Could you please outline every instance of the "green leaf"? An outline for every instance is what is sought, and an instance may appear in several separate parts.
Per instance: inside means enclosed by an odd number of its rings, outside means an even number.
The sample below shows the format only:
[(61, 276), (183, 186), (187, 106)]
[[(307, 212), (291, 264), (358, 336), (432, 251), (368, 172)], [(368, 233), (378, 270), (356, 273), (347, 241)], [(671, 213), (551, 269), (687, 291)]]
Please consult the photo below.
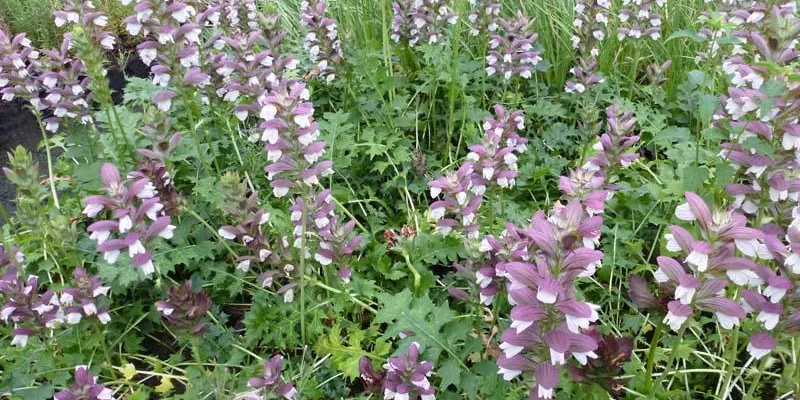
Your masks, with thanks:
[(785, 85), (781, 82), (774, 79), (770, 79), (770, 80), (764, 83), (758, 90), (768, 96), (773, 97), (781, 96), (785, 90)]
[(708, 40), (699, 34), (699, 33), (693, 30), (687, 29), (682, 29), (684, 30), (679, 30), (672, 33), (664, 42), (665, 44), (675, 39), (682, 38), (688, 38), (696, 42), (702, 43)]
[(451, 383), (456, 388), (460, 387), (462, 369), (456, 360), (449, 359), (437, 368), (437, 374), (441, 379), (441, 385), (438, 387), (442, 390), (446, 390)]
[(141, 280), (143, 276), (138, 268), (134, 267), (130, 262), (123, 262), (126, 260), (130, 260), (123, 254), (118, 262), (113, 265), (103, 262), (98, 263), (98, 274), (103, 282), (112, 285), (112, 289), (127, 288), (132, 284)]
[(707, 124), (711, 119), (714, 113), (719, 106), (719, 97), (715, 95), (709, 94), (704, 94), (699, 97), (699, 102), (698, 117), (702, 123)]
[(703, 186), (704, 181), (709, 178), (709, 172), (707, 168), (703, 166), (697, 167), (687, 166), (684, 170), (684, 190), (691, 191), (695, 192), (700, 190)]
[(656, 134), (658, 135), (654, 135), (652, 142), (664, 145), (669, 145), (675, 143), (687, 141), (692, 140), (691, 133), (689, 129), (684, 127), (671, 126)]
[(548, 100), (538, 100), (533, 105), (524, 107), (526, 115), (536, 115), (545, 118), (563, 118), (567, 117), (567, 110), (562, 104), (553, 102)]
[(371, 337), (367, 340), (367, 331), (362, 330), (354, 325), (350, 327), (346, 334), (346, 338), (343, 338), (342, 325), (336, 324), (331, 329), (329, 333), (320, 337), (316, 345), (316, 349), (319, 353), (326, 354), (331, 354), (331, 360), (334, 368), (343, 373), (345, 377), (353, 379), (359, 376), (359, 361), (362, 357), (372, 355), (364, 347), (375, 341), (375, 358), (380, 358), (388, 353), (388, 347), (381, 344), (385, 341), (379, 339), (376, 341)]
[(716, 187), (720, 188), (724, 188), (727, 184), (732, 182), (732, 179), (736, 171), (730, 164), (726, 163), (721, 163), (714, 169), (714, 177), (713, 182)]
[(381, 306), (374, 321), (376, 324), (385, 323), (389, 325), (382, 336), (387, 339), (397, 337), (402, 333), (414, 332), (406, 341), (417, 341), (422, 345), (427, 358), (435, 362), (443, 350), (452, 355), (456, 354), (454, 350), (449, 348), (441, 333), (442, 328), (456, 316), (455, 312), (451, 310), (447, 302), (436, 306), (426, 294), (415, 299), (409, 288), (405, 290), (397, 294), (383, 293), (377, 296)]

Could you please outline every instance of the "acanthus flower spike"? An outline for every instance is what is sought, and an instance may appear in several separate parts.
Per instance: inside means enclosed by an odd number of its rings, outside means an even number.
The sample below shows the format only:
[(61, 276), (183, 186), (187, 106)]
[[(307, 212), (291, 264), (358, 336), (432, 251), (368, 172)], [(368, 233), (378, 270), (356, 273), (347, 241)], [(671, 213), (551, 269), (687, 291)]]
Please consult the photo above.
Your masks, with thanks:
[[(503, 279), (511, 310), (511, 325), (502, 335), (500, 347), (504, 353), (498, 360), (499, 373), (508, 381), (521, 374), (539, 371), (539, 384), (530, 394), (531, 398), (552, 398), (557, 382), (557, 367), (573, 356), (582, 365), (599, 356), (595, 351), (598, 347), (596, 338), (585, 334), (599, 318), (598, 306), (577, 300), (575, 293), (577, 279), (592, 276), (601, 265), (603, 253), (595, 249), (599, 243), (603, 223), (600, 214), (615, 187), (607, 184), (607, 177), (615, 170), (629, 164), (636, 156), (629, 149), (639, 138), (633, 134), (636, 122), (630, 113), (620, 113), (613, 107), (608, 110), (608, 130), (603, 145), (594, 147), (598, 154), (589, 163), (570, 172), (570, 176), (560, 177), (559, 186), (563, 193), (562, 200), (556, 201), (549, 213), (537, 211), (526, 226), (520, 228), (508, 223), (500, 237), (486, 236), (482, 241), (479, 249), (487, 254), (489, 265), (494, 267), (496, 277)], [(492, 285), (488, 278), (492, 275), (483, 268), (479, 270), (478, 283)], [(642, 295), (647, 304), (656, 303), (652, 298)], [(531, 360), (550, 360), (543, 365)], [(550, 379), (553, 369), (556, 379)]]
[(72, 286), (61, 290), (60, 301), (61, 305), (64, 309), (66, 323), (75, 325), (84, 318), (95, 317), (102, 324), (107, 324), (111, 319), (108, 308), (98, 301), (103, 297), (107, 297), (110, 287), (103, 286), (99, 276), (91, 276), (82, 268), (76, 268), (73, 272), (73, 279)]
[(425, 44), (445, 44), (446, 27), (457, 22), (458, 16), (450, 8), (445, 0), (401, 0), (392, 3), (393, 14), (391, 39), (398, 43), (402, 41), (413, 47)]
[(104, 259), (111, 264), (115, 263), (123, 250), (127, 253), (135, 267), (139, 268), (145, 276), (151, 275), (155, 270), (151, 252), (146, 248), (159, 238), (171, 239), (175, 228), (171, 223), (171, 218), (163, 214), (164, 207), (157, 196), (155, 186), (146, 178), (122, 179), (116, 166), (107, 162), (101, 169), (101, 176), (107, 195), (92, 195), (83, 199), (84, 207), (83, 214), (90, 218), (95, 218), (102, 212), (110, 213), (112, 219), (96, 221), (86, 228), (97, 243), (97, 250), (103, 253)]
[(433, 202), (430, 207), (430, 217), (437, 222), (437, 231), (444, 234), (457, 233), (462, 235), (468, 240), (475, 240), (479, 237), (477, 213), (483, 201), (485, 191), (495, 187), (506, 188), (514, 186), (518, 167), (518, 155), (527, 150), (527, 139), (520, 135), (525, 126), (524, 116), (521, 110), (508, 111), (500, 105), (495, 105), (494, 110), (494, 117), (487, 117), (482, 124), (483, 134), (481, 143), (468, 146), (470, 151), (467, 155), (466, 160), (456, 171), (446, 171), (444, 176), (429, 182), (430, 194), (433, 199), (442, 198)]
[(617, 30), (617, 36), (618, 40), (638, 40), (642, 38), (648, 38), (652, 40), (658, 40), (661, 36), (661, 29), (662, 21), (658, 9), (663, 6), (666, 0), (623, 0), (623, 6), (620, 10), (617, 15), (620, 25)]
[(599, 55), (599, 44), (606, 39), (606, 28), (609, 21), (608, 16), (610, 3), (599, 0), (578, 0), (575, 5), (574, 12), (572, 45), (579, 55), (577, 64), (571, 68), (570, 72), (575, 78), (568, 81), (565, 86), (565, 92), (570, 93), (582, 93), (588, 90), (593, 85), (604, 82), (604, 78), (597, 72), (597, 59)]
[(325, 81), (330, 82), (336, 78), (336, 70), (341, 61), (342, 56), (336, 21), (326, 16), (327, 5), (325, 0), (303, 0), (300, 5), (300, 22), (307, 30), (303, 45), (309, 52), (311, 59), (315, 63), (320, 75)]
[(409, 346), (406, 354), (396, 357), (389, 358), (384, 366), (386, 373), (383, 383), (383, 391), (384, 399), (391, 400), (435, 400), (435, 389), (427, 378), (432, 375), (433, 365), (430, 361), (419, 361), (420, 347), (417, 342), (412, 342)]
[(488, 77), (496, 74), (505, 80), (509, 80), (513, 77), (518, 76), (529, 80), (537, 70), (543, 60), (541, 51), (537, 45), (538, 33), (532, 31), (533, 21), (523, 14), (519, 13), (512, 19), (500, 19), (498, 23), (500, 27), (495, 34), (490, 35), (489, 46), (486, 57), (486, 70)]
[(198, 336), (202, 336), (206, 328), (206, 314), (212, 306), (212, 302), (202, 289), (195, 291), (191, 281), (187, 281), (182, 284), (171, 287), (168, 291), (166, 299), (155, 303), (156, 308), (159, 313), (172, 327), (192, 335)]
[(30, 39), (23, 33), (12, 36), (0, 28), (0, 100), (9, 102), (18, 97), (32, 100), (39, 97), (40, 85), (34, 75), (40, 66), (40, 52), (32, 46)]
[(57, 294), (52, 289), (40, 294), (39, 279), (35, 276), (29, 276), (25, 278), (21, 275), (24, 270), (24, 259), (16, 248), (8, 250), (0, 245), (0, 293), (5, 301), (0, 307), (0, 321), (12, 325), (12, 346), (25, 347), (32, 336), (36, 336), (48, 329), (54, 329), (64, 322), (64, 314)]
[(482, 34), (489, 34), (496, 31), (499, 27), (498, 20), (502, 6), (495, 0), (469, 0), (471, 10), (468, 19), (470, 26), (470, 34), (473, 36), (478, 36)]
[(253, 270), (259, 273), (259, 284), (264, 288), (278, 287), (286, 299), (293, 298), (292, 286), (284, 281), (296, 274), (295, 263), (288, 237), (282, 236), (274, 237), (270, 235), (266, 225), (269, 221), (271, 215), (258, 207), (258, 193), (250, 191), (241, 181), (238, 175), (232, 174), (225, 174), (222, 178), (221, 191), (225, 199), (222, 208), (230, 220), (234, 221), (235, 225), (226, 225), (219, 228), (218, 233), (222, 238), (238, 243), (247, 248), (247, 254), (240, 255), (235, 261), (237, 269), (246, 272)]
[(98, 382), (97, 377), (93, 376), (89, 370), (89, 367), (84, 365), (75, 366), (74, 381), (73, 385), (66, 389), (55, 394), (54, 397), (55, 400), (115, 400), (114, 394), (113, 390)]
[(296, 388), (289, 382), (288, 382), (281, 377), (282, 369), (283, 357), (279, 355), (275, 356), (264, 362), (263, 375), (258, 377), (252, 378), (248, 380), (248, 386), (256, 390), (261, 398), (271, 395), (283, 397), (288, 400), (299, 398), (299, 394)]

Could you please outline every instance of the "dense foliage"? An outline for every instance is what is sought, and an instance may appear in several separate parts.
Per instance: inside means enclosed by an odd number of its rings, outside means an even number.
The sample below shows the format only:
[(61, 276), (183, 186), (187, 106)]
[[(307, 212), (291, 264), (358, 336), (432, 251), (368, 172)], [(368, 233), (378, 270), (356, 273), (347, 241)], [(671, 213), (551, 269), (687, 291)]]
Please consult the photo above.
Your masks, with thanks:
[[(798, 399), (800, 390), (800, 208), (800, 20), (796, 0), (587, 0), (502, 3), (498, 0), (301, 1), (221, 0), (62, 0), (35, 43), (23, 32), (0, 29), (0, 99), (24, 103), (38, 122), (47, 164), (40, 167), (24, 147), (11, 152), (4, 175), (16, 188), (15, 209), (0, 238), (0, 397), (14, 399), (423, 399)], [(125, 77), (124, 95), (111, 90), (109, 72), (124, 70), (127, 62), (144, 64), (145, 75)], [(19, 13), (6, 12), (17, 28)]]

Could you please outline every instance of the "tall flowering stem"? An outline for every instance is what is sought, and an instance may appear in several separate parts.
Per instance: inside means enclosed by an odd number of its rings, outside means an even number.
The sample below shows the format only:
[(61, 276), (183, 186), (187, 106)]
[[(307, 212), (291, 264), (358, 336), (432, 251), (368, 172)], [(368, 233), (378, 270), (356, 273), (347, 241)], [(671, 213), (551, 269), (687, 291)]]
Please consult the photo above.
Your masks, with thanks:
[(87, 366), (83, 365), (75, 366), (75, 376), (73, 385), (66, 389), (59, 392), (54, 395), (54, 400), (115, 400), (114, 391), (102, 384), (98, 383), (98, 379), (92, 375)]
[(658, 13), (659, 9), (665, 5), (666, 0), (622, 0), (622, 7), (618, 13), (619, 26), (617, 28), (617, 36), (618, 40), (638, 40), (642, 38), (648, 38), (652, 40), (658, 40), (661, 36), (661, 28), (662, 22), (660, 14)]
[[(290, 209), (295, 226), (295, 247), (304, 248), (304, 236), (302, 232), (319, 238), (320, 247), (313, 257), (323, 265), (327, 265), (344, 255), (350, 254), (359, 242), (347, 239), (355, 223), (340, 225), (334, 211), (335, 207), (328, 189), (319, 189), (321, 183), (320, 178), (332, 174), (332, 160), (321, 160), (327, 144), (319, 139), (318, 125), (313, 116), (314, 108), (309, 100), (309, 92), (304, 82), (285, 81), (265, 97), (260, 115), (262, 122), (259, 127), (269, 163), (265, 168), (274, 196), (283, 197), (291, 193), (296, 196), (294, 204)], [(302, 259), (310, 257), (310, 253), (302, 255)]]
[(47, 95), (42, 99), (36, 96), (29, 99), (37, 111), (52, 110), (52, 116), (44, 119), (45, 129), (50, 132), (57, 133), (65, 120), (74, 119), (85, 125), (94, 122), (89, 104), (96, 97), (89, 89), (91, 78), (86, 77), (86, 67), (83, 61), (72, 58), (69, 52), (74, 43), (73, 36), (67, 33), (59, 49), (42, 50), (41, 67), (45, 72), (38, 77), (40, 87), (47, 91)]
[(276, 398), (281, 397), (289, 400), (298, 398), (299, 394), (296, 388), (290, 383), (285, 380), (281, 377), (282, 365), (283, 358), (278, 354), (271, 359), (264, 362), (264, 372), (262, 376), (249, 379), (248, 386), (256, 390), (259, 399), (268, 398)]
[(570, 73), (575, 77), (566, 83), (565, 89), (566, 93), (583, 93), (595, 84), (603, 82), (604, 78), (597, 72), (597, 58), (599, 54), (599, 45), (606, 39), (606, 30), (609, 20), (608, 15), (611, 4), (609, 0), (579, 0), (574, 7), (575, 16), (573, 23), (573, 29), (572, 44), (578, 55), (577, 64), (571, 68)]
[[(734, 181), (725, 188), (733, 198), (731, 206), (740, 221), (747, 221), (758, 231), (759, 237), (743, 246), (735, 244), (741, 255), (730, 268), (729, 277), (734, 284), (747, 287), (739, 291), (740, 302), (749, 315), (754, 316), (758, 327), (749, 331), (749, 341), (746, 348), (752, 359), (762, 359), (800, 332), (800, 309), (798, 285), (800, 281), (800, 227), (800, 176), (797, 172), (800, 146), (800, 127), (797, 123), (798, 90), (796, 81), (798, 52), (795, 43), (800, 24), (794, 2), (779, 1), (766, 4), (741, 5), (732, 3), (723, 10), (729, 23), (735, 26), (732, 32), (739, 41), (723, 62), (723, 70), (730, 79), (730, 86), (712, 120), (716, 129), (729, 135), (729, 141), (722, 144), (721, 157), (735, 169)], [(760, 380), (760, 373), (749, 389), (751, 395)], [(688, 217), (683, 209), (682, 216)]]
[(542, 60), (541, 50), (537, 48), (538, 33), (532, 30), (533, 21), (519, 12), (514, 18), (498, 20), (499, 30), (490, 36), (489, 47), (486, 57), (487, 66), (486, 71), (488, 76), (498, 75), (507, 81), (516, 75), (526, 79), (531, 78)]
[[(84, 81), (85, 91), (74, 91), (75, 96), (87, 96), (86, 100), (81, 99), (76, 105), (84, 104), (93, 100), (97, 102), (105, 112), (108, 126), (116, 147), (115, 151), (122, 150), (124, 155), (114, 154), (121, 161), (128, 157), (130, 163), (134, 163), (135, 157), (134, 150), (135, 146), (127, 135), (115, 108), (107, 75), (105, 52), (114, 50), (117, 39), (112, 33), (106, 30), (109, 22), (107, 15), (96, 8), (91, 0), (66, 0), (64, 4), (64, 8), (53, 13), (55, 26), (67, 26), (71, 28), (71, 32), (65, 36), (65, 40), (61, 50), (63, 58), (68, 50), (73, 50), (76, 56), (76, 60), (71, 60), (71, 64), (76, 64), (80, 67), (79, 74), (87, 76)], [(81, 116), (81, 123), (92, 122), (90, 116)], [(57, 63), (52, 71), (59, 71)], [(90, 108), (85, 104), (86, 109)]]
[(134, 7), (135, 14), (129, 16), (124, 20), (128, 33), (133, 36), (143, 36), (143, 41), (136, 46), (139, 57), (145, 65), (149, 66), (153, 77), (153, 82), (161, 89), (152, 96), (152, 101), (159, 113), (158, 118), (165, 119), (172, 108), (174, 103), (180, 101), (185, 109), (188, 129), (192, 136), (200, 162), (208, 168), (210, 165), (202, 150), (205, 133), (197, 128), (195, 103), (210, 103), (206, 90), (211, 85), (211, 61), (210, 56), (216, 48), (222, 47), (224, 43), (218, 35), (209, 34), (207, 39), (203, 31), (206, 26), (210, 30), (219, 25), (222, 13), (222, 5), (213, 3), (202, 9), (200, 2), (190, 1), (184, 2), (171, 0), (154, 2), (138, 0)]
[(412, 47), (427, 44), (432, 45), (445, 43), (446, 29), (447, 25), (454, 25), (457, 21), (458, 17), (448, 5), (446, 0), (401, 0), (393, 3), (392, 33), (390, 38), (397, 43), (403, 42)]
[(296, 284), (290, 280), (297, 275), (296, 258), (293, 257), (289, 240), (286, 236), (273, 237), (265, 226), (269, 220), (269, 214), (258, 207), (258, 193), (249, 191), (236, 174), (227, 174), (222, 177), (221, 190), (225, 199), (222, 208), (231, 220), (236, 221), (237, 225), (226, 225), (219, 228), (218, 233), (223, 238), (240, 243), (248, 249), (247, 254), (239, 256), (235, 261), (239, 270), (246, 272), (253, 270), (259, 272), (259, 281), (261, 286), (266, 287), (278, 286), (278, 293), (282, 293), (286, 302), (291, 302)]
[(620, 113), (614, 106), (607, 109), (609, 130), (594, 147), (597, 153), (585, 164), (561, 179), (559, 186), (563, 194), (562, 200), (557, 201), (549, 213), (538, 211), (527, 226), (520, 228), (509, 223), (499, 237), (485, 236), (479, 248), (487, 254), (490, 268), (482, 268), (475, 276), (482, 285), (502, 277), (509, 301), (513, 306), (510, 314), (511, 325), (501, 336), (503, 354), (498, 360), (499, 372), (507, 381), (526, 372), (535, 375), (537, 384), (531, 392), (531, 399), (552, 399), (559, 379), (558, 366), (566, 364), (570, 356), (583, 366), (591, 359), (597, 359), (598, 340), (588, 330), (593, 322), (598, 320), (598, 306), (579, 300), (575, 288), (579, 278), (592, 276), (601, 265), (603, 253), (595, 248), (599, 243), (605, 202), (613, 192), (614, 186), (608, 184), (615, 169), (626, 166), (626, 161), (636, 156), (630, 149), (639, 139), (631, 135), (631, 129), (619, 130), (621, 126), (632, 127), (636, 122), (629, 113)]
[(92, 195), (83, 199), (84, 207), (83, 214), (90, 218), (95, 218), (102, 212), (108, 213), (111, 219), (96, 221), (87, 227), (87, 231), (91, 233), (90, 238), (97, 242), (97, 249), (108, 263), (115, 264), (122, 252), (126, 250), (134, 266), (140, 269), (145, 276), (151, 275), (155, 270), (151, 251), (146, 248), (159, 238), (171, 239), (175, 228), (171, 223), (171, 218), (163, 213), (164, 206), (156, 195), (156, 188), (147, 177), (123, 180), (116, 166), (106, 162), (100, 171), (106, 195)]
[[(301, 333), (305, 340), (305, 284), (307, 262), (312, 257), (324, 267), (352, 253), (361, 239), (351, 236), (355, 222), (340, 224), (334, 211), (335, 205), (329, 189), (324, 188), (320, 179), (333, 173), (333, 161), (321, 159), (325, 152), (326, 143), (319, 139), (320, 132), (314, 117), (314, 105), (309, 101), (310, 93), (305, 82), (283, 79), (278, 84), (258, 99), (260, 123), (258, 127), (268, 162), (264, 169), (271, 186), (273, 195), (278, 198), (294, 195), (294, 201), (290, 208), (292, 221), (295, 225), (293, 246), (298, 249), (300, 303), (301, 313)], [(294, 285), (285, 285), (284, 301), (293, 301)], [(328, 278), (327, 270), (323, 270), (323, 275)]]
[(372, 366), (372, 362), (366, 357), (361, 358), (359, 364), (360, 375), (368, 390), (375, 394), (382, 394), (384, 399), (407, 400), (435, 400), (435, 389), (428, 380), (433, 371), (433, 364), (429, 361), (419, 361), (420, 347), (417, 342), (412, 342), (409, 346), (406, 354), (389, 358), (384, 366), (385, 373), (375, 371)]
[[(286, 72), (296, 69), (298, 62), (294, 56), (281, 53), (281, 46), (287, 32), (281, 28), (278, 16), (274, 14), (264, 15), (256, 13), (258, 26), (246, 32), (233, 33), (220, 38), (221, 50), (214, 58), (214, 71), (213, 78), (216, 88), (216, 95), (232, 105), (234, 114), (240, 122), (245, 122), (249, 118), (260, 114), (268, 91), (284, 82), (283, 76)], [(249, 139), (258, 140), (261, 135), (255, 134)]]
[(430, 194), (433, 199), (439, 199), (430, 205), (430, 215), (437, 223), (437, 231), (446, 234), (453, 232), (461, 234), (468, 240), (479, 239), (479, 228), (477, 214), (478, 209), (482, 203), (485, 190), (492, 187), (509, 188), (514, 186), (517, 173), (517, 155), (526, 151), (527, 140), (518, 134), (524, 129), (524, 116), (521, 110), (507, 112), (501, 105), (495, 105), (494, 110), (495, 117), (487, 117), (483, 124), (483, 134), (480, 143), (469, 146), (470, 151), (465, 162), (455, 171), (447, 171), (444, 176), (429, 182)]
[(470, 34), (473, 36), (478, 36), (482, 34), (488, 34), (495, 31), (499, 28), (498, 19), (501, 9), (501, 4), (493, 0), (469, 0), (471, 10), (468, 18), (470, 25)]
[(336, 21), (326, 16), (327, 6), (325, 0), (303, 0), (300, 5), (300, 22), (308, 30), (303, 43), (319, 71), (320, 76), (328, 82), (333, 81), (336, 77), (336, 69), (341, 60), (341, 44), (339, 40)]
[[(680, 226), (671, 226), (671, 233), (666, 234), (667, 250), (681, 254), (679, 258), (659, 257), (654, 277), (659, 284), (660, 292), (669, 294), (666, 300), (656, 300), (647, 290), (647, 285), (640, 282), (631, 286), (631, 297), (640, 309), (658, 308), (668, 301), (663, 323), (682, 334), (689, 319), (704, 312), (713, 314), (722, 329), (731, 330), (750, 314), (761, 326), (750, 331), (747, 350), (754, 359), (760, 359), (776, 347), (776, 341), (768, 332), (777, 329), (795, 333), (800, 327), (800, 314), (795, 303), (797, 294), (791, 275), (784, 270), (774, 270), (763, 263), (786, 256), (787, 251), (777, 238), (762, 229), (747, 227), (747, 217), (732, 209), (711, 209), (697, 194), (686, 192), (686, 202), (676, 208), (676, 217), (681, 220), (694, 222), (699, 233), (699, 238)], [(671, 360), (665, 367), (670, 368)]]
[(25, 347), (30, 337), (37, 335), (48, 329), (54, 329), (64, 322), (64, 314), (61, 308), (57, 294), (51, 290), (41, 293), (38, 278), (32, 275), (26, 278), (21, 275), (24, 271), (24, 256), (15, 248), (7, 249), (0, 245), (0, 293), (4, 302), (0, 308), (0, 320), (13, 326), (11, 345)]

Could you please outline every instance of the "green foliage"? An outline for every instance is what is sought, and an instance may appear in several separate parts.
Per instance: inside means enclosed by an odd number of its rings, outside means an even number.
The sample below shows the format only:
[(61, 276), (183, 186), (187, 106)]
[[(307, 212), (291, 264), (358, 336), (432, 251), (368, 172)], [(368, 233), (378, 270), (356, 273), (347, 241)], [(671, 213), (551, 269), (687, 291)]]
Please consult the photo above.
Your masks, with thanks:
[[(752, 382), (756, 364), (743, 364), (750, 321), (734, 333), (721, 331), (708, 315), (698, 315), (681, 339), (663, 324), (663, 311), (639, 312), (628, 295), (628, 277), (635, 273), (651, 278), (657, 256), (668, 254), (665, 239), (686, 190), (728, 206), (725, 186), (737, 180), (736, 170), (719, 153), (719, 143), (744, 132), (712, 125), (727, 79), (714, 62), (694, 63), (695, 53), (709, 44), (698, 32), (697, 18), (711, 7), (701, 0), (669, 0), (663, 15), (663, 41), (620, 41), (610, 34), (597, 59), (606, 82), (583, 94), (565, 94), (563, 88), (578, 55), (571, 46), (574, 0), (502, 1), (504, 16), (521, 10), (532, 16), (546, 60), (531, 80), (503, 82), (485, 77), (486, 37), (471, 37), (462, 23), (450, 28), (445, 45), (399, 46), (390, 41), (391, 1), (329, 0), (329, 15), (337, 19), (345, 56), (335, 82), (310, 81), (309, 86), (326, 158), (333, 162), (334, 174), (319, 179), (331, 192), (339, 223), (355, 219), (354, 233), (363, 239), (353, 254), (323, 266), (299, 241), (289, 208), (296, 196), (275, 197), (265, 173), (264, 145), (246, 140), (263, 128), (235, 116), (231, 104), (213, 96), (217, 75), (206, 92), (173, 82), (167, 88), (176, 92), (169, 114), (158, 111), (152, 99), (162, 89), (149, 79), (128, 77), (121, 104), (113, 104), (103, 76), (106, 55), (81, 36), (75, 50), (84, 55), (94, 83), (93, 125), (67, 124), (65, 132), (50, 136), (47, 145), (63, 151), (45, 178), (29, 152), (19, 147), (11, 154), (5, 175), (16, 189), (16, 214), (4, 225), (0, 239), (4, 247), (17, 246), (25, 255), (25, 274), (37, 275), (43, 290), (63, 291), (76, 267), (83, 267), (109, 288), (110, 323), (89, 320), (32, 336), (25, 350), (10, 345), (13, 324), (0, 325), (0, 398), (45, 399), (71, 384), (74, 365), (87, 365), (124, 398), (232, 398), (247, 391), (247, 379), (262, 375), (263, 362), (280, 353), (284, 358), (283, 378), (293, 382), (303, 399), (365, 399), (358, 361), (364, 356), (380, 367), (388, 357), (404, 354), (412, 341), (422, 344), (422, 359), (435, 363), (431, 379), (441, 400), (525, 399), (537, 383), (528, 373), (507, 383), (498, 372), (499, 341), (511, 322), (505, 285), (490, 306), (478, 304), (474, 274), (459, 276), (455, 263), (473, 269), (484, 267), (485, 255), (463, 237), (434, 233), (428, 183), (464, 163), (471, 146), (484, 136), (481, 124), (494, 104), (525, 111), (527, 151), (518, 157), (519, 170), (514, 189), (488, 189), (477, 215), (481, 235), (499, 235), (509, 222), (525, 228), (535, 212), (552, 209), (561, 195), (558, 178), (586, 162), (599, 135), (606, 132), (604, 110), (612, 103), (635, 113), (641, 158), (626, 169), (613, 170), (602, 185), (616, 189), (603, 214), (603, 266), (592, 279), (580, 279), (574, 297), (600, 306), (599, 334), (632, 338), (635, 346), (629, 359), (602, 373), (621, 376), (618, 398), (720, 398), (710, 386), (726, 376), (740, 398), (739, 386)], [(84, 215), (82, 198), (104, 192), (99, 173), (102, 164), (113, 161), (124, 175), (140, 168), (140, 148), (164, 151), (164, 169), (177, 194), (170, 214), (173, 237), (150, 245), (156, 271), (147, 277), (125, 251), (113, 265), (106, 262), (86, 230), (96, 219)], [(208, 295), (213, 305), (202, 317), (206, 329), (193, 337), (172, 327), (155, 306), (174, 285), (187, 281)], [(2, 0), (0, 10), (13, 32), (26, 31), (38, 46), (56, 46), (60, 32), (43, 19), (56, 5), (50, 0)], [(285, 247), (280, 259), (241, 264), (241, 257), (252, 255), (246, 237), (229, 240), (219, 228), (244, 223), (255, 208), (270, 213), (270, 219), (254, 229), (265, 235), (270, 251)], [(288, 36), (281, 51), (298, 53), (301, 75), (313, 66), (301, 44), (306, 30), (299, 24), (297, 0), (274, 0), (258, 6), (279, 12)], [(796, 348), (780, 348), (767, 366), (762, 383), (781, 394), (797, 389)], [(594, 375), (582, 380), (562, 374), (556, 395), (557, 399), (607, 399), (612, 390)], [(132, 11), (115, 0), (94, 0), (98, 8), (110, 14), (110, 29), (119, 34), (124, 58), (139, 40), (126, 35), (121, 20)], [(740, 143), (745, 150), (770, 155), (776, 151), (770, 138), (750, 137)], [(647, 84), (646, 66), (671, 60), (664, 85)], [(776, 81), (766, 81), (760, 91), (775, 97), (794, 89)], [(459, 301), (446, 290), (465, 288), (471, 301)], [(464, 15), (468, 1), (455, 0), (452, 5)], [(766, 99), (757, 105), (763, 112), (776, 104)], [(657, 385), (653, 376), (670, 377)], [(738, 39), (721, 38), (722, 46)]]
[(41, 17), (51, 15), (54, 8), (54, 0), (4, 0), (0, 5), (0, 22), (5, 21), (12, 32), (18, 33), (23, 32), (27, 33), (27, 37), (37, 46), (47, 48), (56, 47), (61, 40), (61, 36), (50, 18), (43, 18)]

